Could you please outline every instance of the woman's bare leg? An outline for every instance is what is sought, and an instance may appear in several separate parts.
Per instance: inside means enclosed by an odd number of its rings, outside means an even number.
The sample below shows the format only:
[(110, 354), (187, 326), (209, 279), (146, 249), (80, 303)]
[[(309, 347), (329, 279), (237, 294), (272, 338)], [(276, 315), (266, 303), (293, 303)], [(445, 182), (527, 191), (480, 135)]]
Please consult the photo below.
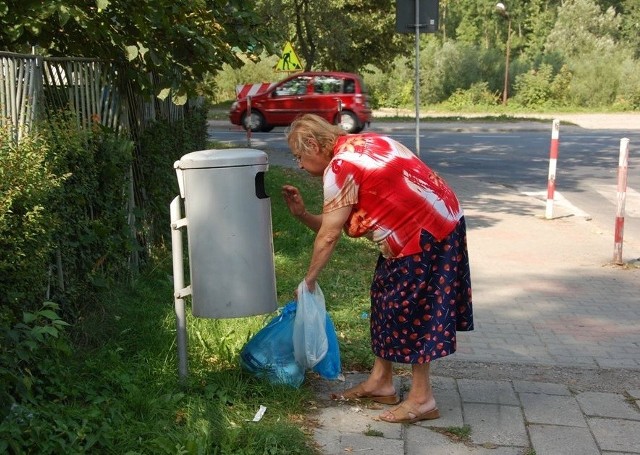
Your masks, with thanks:
[(404, 401), (396, 408), (383, 412), (380, 416), (386, 420), (392, 421), (405, 416), (401, 415), (409, 412), (411, 418), (428, 412), (436, 408), (436, 404), (430, 380), (430, 363), (416, 364), (412, 365), (412, 381), (410, 390)]
[(372, 369), (368, 378), (361, 383), (345, 391), (341, 394), (332, 394), (332, 398), (336, 399), (343, 398), (356, 398), (351, 396), (354, 392), (361, 396), (394, 396), (396, 392), (393, 382), (393, 377), (392, 362), (376, 356)]

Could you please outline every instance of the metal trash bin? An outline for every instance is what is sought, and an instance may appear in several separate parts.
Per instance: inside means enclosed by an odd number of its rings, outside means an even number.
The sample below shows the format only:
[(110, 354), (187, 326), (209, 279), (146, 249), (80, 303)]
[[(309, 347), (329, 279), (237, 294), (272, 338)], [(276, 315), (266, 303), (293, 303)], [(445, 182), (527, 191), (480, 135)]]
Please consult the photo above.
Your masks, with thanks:
[(185, 207), (193, 316), (209, 318), (231, 318), (269, 313), (276, 310), (277, 306), (270, 199), (264, 188), (264, 176), (268, 168), (268, 157), (265, 152), (253, 149), (237, 149), (205, 150), (187, 154), (174, 164)]

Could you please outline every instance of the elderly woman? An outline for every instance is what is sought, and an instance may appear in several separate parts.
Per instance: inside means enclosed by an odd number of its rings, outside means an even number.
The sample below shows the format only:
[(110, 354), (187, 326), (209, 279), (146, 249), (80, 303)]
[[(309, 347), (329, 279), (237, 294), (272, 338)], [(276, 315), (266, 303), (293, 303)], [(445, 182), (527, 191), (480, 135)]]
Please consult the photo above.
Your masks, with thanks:
[[(350, 135), (316, 115), (307, 114), (294, 121), (288, 132), (288, 144), (300, 167), (312, 175), (323, 177), (324, 204), (321, 215), (308, 213), (298, 188), (288, 185), (283, 186), (283, 197), (292, 215), (316, 232), (311, 261), (304, 279), (309, 289), (314, 290), (319, 273), (328, 262), (343, 230), (351, 237), (365, 236), (377, 244), (380, 251), (370, 290), (371, 303), (370, 318), (371, 345), (375, 358), (373, 368), (365, 381), (331, 398), (349, 400), (366, 400), (398, 405), (380, 414), (379, 418), (387, 422), (408, 423), (439, 418), (439, 413), (432, 390), (429, 373), (431, 361), (456, 352), (456, 332), (473, 330), (471, 287), (463, 212), (453, 191), (439, 176), (403, 145), (388, 137), (372, 133)], [(401, 403), (393, 382), (393, 362), (413, 365), (410, 391)]]

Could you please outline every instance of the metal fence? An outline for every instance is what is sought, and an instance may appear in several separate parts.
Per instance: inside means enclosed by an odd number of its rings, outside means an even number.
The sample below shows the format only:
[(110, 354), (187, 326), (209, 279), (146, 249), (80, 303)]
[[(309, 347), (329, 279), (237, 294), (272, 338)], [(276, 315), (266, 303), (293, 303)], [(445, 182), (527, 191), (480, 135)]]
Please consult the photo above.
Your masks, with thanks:
[(184, 107), (173, 104), (168, 97), (164, 102), (158, 99), (149, 100), (134, 91), (130, 85), (121, 81), (122, 70), (112, 63), (96, 59), (43, 57), (37, 55), (0, 52), (0, 125), (11, 127), (16, 141), (32, 129), (37, 121), (46, 117), (47, 113), (56, 110), (69, 108), (77, 114), (78, 127), (82, 128), (97, 122), (115, 131), (125, 133), (136, 139), (144, 127), (155, 120), (166, 119), (170, 122), (183, 119)]
[[(184, 119), (185, 107), (173, 104), (168, 96), (164, 101), (156, 98), (150, 100), (134, 90), (124, 79), (124, 71), (112, 63), (98, 59), (78, 58), (55, 58), (36, 55), (0, 52), (0, 127), (9, 127), (15, 141), (19, 141), (55, 112), (68, 109), (76, 114), (78, 128), (86, 128), (97, 122), (131, 139), (134, 144), (134, 158), (130, 173), (132, 185), (129, 189), (128, 220), (131, 230), (135, 232), (135, 208), (144, 209), (145, 201), (139, 164), (140, 150), (138, 140), (145, 127), (158, 119), (173, 122)], [(138, 257), (136, 251), (131, 258), (132, 268), (137, 268)], [(152, 84), (156, 82), (150, 74)]]

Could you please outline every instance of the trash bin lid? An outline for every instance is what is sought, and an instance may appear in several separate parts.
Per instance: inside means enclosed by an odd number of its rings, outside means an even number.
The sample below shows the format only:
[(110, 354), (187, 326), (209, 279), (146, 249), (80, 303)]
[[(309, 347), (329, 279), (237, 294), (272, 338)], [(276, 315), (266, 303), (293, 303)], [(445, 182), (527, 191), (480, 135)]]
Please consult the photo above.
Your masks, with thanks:
[(268, 164), (268, 155), (264, 152), (259, 150), (246, 148), (234, 148), (230, 149), (212, 149), (192, 152), (185, 155), (177, 162), (175, 167), (182, 169), (207, 168), (234, 167), (257, 165), (263, 165)]

